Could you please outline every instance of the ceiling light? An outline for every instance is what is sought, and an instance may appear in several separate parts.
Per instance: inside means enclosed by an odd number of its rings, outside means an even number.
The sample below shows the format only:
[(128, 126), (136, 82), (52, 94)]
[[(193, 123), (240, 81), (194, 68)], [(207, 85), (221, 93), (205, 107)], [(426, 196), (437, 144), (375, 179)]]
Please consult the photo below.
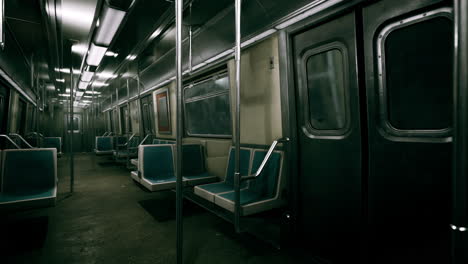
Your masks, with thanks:
[(82, 55), (86, 54), (86, 53), (88, 49), (87, 45), (81, 44), (74, 44), (76, 45), (72, 45), (71, 49), (73, 53), (77, 53)]
[(82, 92), (78, 91), (77, 93), (76, 91), (76, 96), (79, 97), (83, 96), (84, 92)]
[(101, 15), (100, 20), (99, 26), (97, 30), (94, 38), (94, 42), (100, 45), (109, 46), (125, 16), (126, 12), (112, 8), (107, 5), (104, 5)]
[(65, 83), (65, 80), (63, 79), (56, 79), (57, 82)]
[(137, 57), (137, 55), (128, 55), (126, 58), (126, 60), (132, 61), (136, 59)]
[(81, 81), (80, 81), (78, 85), (78, 88), (81, 89), (86, 89), (87, 88), (89, 83)]
[(90, 82), (94, 74), (93, 72), (85, 71), (84, 71), (81, 76), (81, 80), (85, 82)]
[(95, 74), (99, 77), (98, 78), (108, 79), (109, 78), (115, 78), (118, 76), (110, 72), (102, 72), (100, 73)]
[(107, 50), (107, 47), (96, 46), (94, 43), (92, 43), (86, 60), (87, 64), (93, 66), (98, 66), (102, 60)]
[(92, 101), (88, 100), (83, 100), (80, 102), (87, 103), (92, 103)]
[(93, 98), (93, 96), (85, 95), (84, 94), (83, 98)]
[(96, 81), (92, 83), (92, 86), (97, 87), (104, 87), (109, 85), (108, 83), (100, 82), (96, 82)]
[(105, 56), (109, 56), (116, 57), (120, 54), (111, 51), (107, 51), (105, 54)]
[(70, 94), (59, 94), (59, 96), (66, 97), (70, 97)]
[(87, 91), (84, 93), (89, 94), (102, 94), (100, 92), (94, 91)]

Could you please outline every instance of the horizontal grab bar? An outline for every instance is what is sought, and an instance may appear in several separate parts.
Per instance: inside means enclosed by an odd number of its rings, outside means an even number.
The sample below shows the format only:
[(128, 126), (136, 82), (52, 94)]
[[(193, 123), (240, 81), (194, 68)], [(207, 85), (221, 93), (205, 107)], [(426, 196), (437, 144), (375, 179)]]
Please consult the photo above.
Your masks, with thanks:
[(267, 153), (260, 166), (257, 170), (255, 174), (253, 174), (246, 176), (242, 176), (241, 179), (243, 180), (247, 180), (252, 179), (257, 177), (262, 173), (265, 166), (270, 159), (272, 154), (276, 147), (278, 143), (290, 142), (289, 141), (291, 140), (287, 137), (286, 137), (275, 140), (273, 143), (272, 143)]

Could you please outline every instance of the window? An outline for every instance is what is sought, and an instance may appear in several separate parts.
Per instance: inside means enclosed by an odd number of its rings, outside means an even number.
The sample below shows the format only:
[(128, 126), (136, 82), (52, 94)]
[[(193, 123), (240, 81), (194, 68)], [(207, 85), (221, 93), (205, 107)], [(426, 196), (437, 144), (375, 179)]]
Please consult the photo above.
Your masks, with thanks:
[(200, 82), (191, 84), (184, 89), (184, 100), (185, 124), (186, 134), (190, 136), (219, 137), (231, 137), (231, 117), (230, 108), (229, 85), (228, 75), (224, 74)]
[(339, 130), (345, 128), (346, 122), (345, 96), (344, 77), (344, 65), (342, 52), (335, 48), (312, 55), (307, 59), (306, 66), (309, 115), (309, 120), (313, 129), (320, 130)]
[(452, 63), (453, 53), (453, 28), (449, 9), (439, 9), (419, 15), (388, 25), (381, 33), (378, 48), (381, 55), (379, 63), (381, 117), (384, 131), (397, 136), (437, 136), (447, 137), (452, 125), (452, 101), (453, 67)]

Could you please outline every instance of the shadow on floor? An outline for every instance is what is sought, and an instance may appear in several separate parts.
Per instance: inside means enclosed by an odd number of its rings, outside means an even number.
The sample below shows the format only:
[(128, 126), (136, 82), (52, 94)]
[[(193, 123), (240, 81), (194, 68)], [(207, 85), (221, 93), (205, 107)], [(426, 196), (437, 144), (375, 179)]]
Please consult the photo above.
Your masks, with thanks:
[[(176, 214), (176, 205), (175, 192), (169, 191), (164, 192), (164, 196), (159, 197), (145, 200), (138, 201), (139, 205), (153, 217), (156, 221), (161, 222), (172, 220), (175, 220)], [(199, 206), (184, 200), (183, 203), (183, 213), (184, 217), (192, 216), (193, 215), (202, 213), (206, 212)]]
[(18, 255), (28, 251), (40, 249), (43, 247), (47, 236), (49, 220), (47, 216), (42, 216), (38, 217), (34, 217), (22, 219), (0, 221), (0, 255), (5, 256), (9, 256)]

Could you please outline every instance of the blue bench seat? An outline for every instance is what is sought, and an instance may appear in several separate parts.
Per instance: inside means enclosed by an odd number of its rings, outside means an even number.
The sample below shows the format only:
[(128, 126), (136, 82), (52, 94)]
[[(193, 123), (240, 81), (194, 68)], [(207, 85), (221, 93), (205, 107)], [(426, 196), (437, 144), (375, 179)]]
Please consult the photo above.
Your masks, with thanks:
[[(234, 147), (231, 147), (229, 155), (227, 167), (226, 169), (225, 180), (221, 182), (202, 185), (196, 186), (194, 188), (194, 193), (199, 196), (211, 202), (215, 203), (215, 195), (230, 192), (234, 190), (235, 151)], [(250, 169), (251, 149), (245, 148), (241, 148), (240, 155), (240, 171), (241, 175), (247, 175)], [(241, 185), (241, 189), (247, 188), (247, 182), (243, 182)]]
[(171, 145), (141, 145), (138, 150), (139, 162), (139, 166), (138, 164), (139, 171), (131, 173), (132, 178), (141, 184), (150, 191), (156, 191), (170, 189), (175, 187), (174, 159), (173, 158), (174, 147)]
[(2, 171), (1, 176), (0, 208), (39, 206), (47, 206), (55, 204), (57, 192), (57, 150), (54, 148), (42, 148), (40, 149), (20, 149), (4, 150), (1, 154)]
[[(279, 207), (283, 205), (284, 201), (279, 196), (280, 191), (282, 184), (281, 180), (282, 166), (282, 152), (278, 151), (275, 151), (268, 162), (265, 166), (263, 172), (257, 177), (249, 181), (248, 186), (240, 192), (241, 215), (249, 215)], [(214, 200), (215, 204), (234, 213), (234, 204), (235, 194), (234, 190), (229, 192), (215, 194)], [(251, 174), (253, 174), (257, 171), (266, 155), (267, 151), (263, 150), (254, 150), (254, 152), (251, 169)]]
[(113, 154), (114, 150), (113, 143), (113, 138), (111, 137), (106, 136), (102, 137), (103, 136), (97, 136), (95, 140), (95, 151), (96, 155), (109, 155)]
[(196, 185), (209, 183), (217, 181), (218, 177), (211, 175), (206, 171), (204, 149), (202, 145), (198, 144), (182, 144), (183, 166), (183, 170), (182, 174), (184, 183), (187, 185)]
[(43, 148), (56, 148), (57, 150), (57, 155), (60, 157), (62, 154), (62, 144), (61, 137), (44, 137), (43, 142)]

